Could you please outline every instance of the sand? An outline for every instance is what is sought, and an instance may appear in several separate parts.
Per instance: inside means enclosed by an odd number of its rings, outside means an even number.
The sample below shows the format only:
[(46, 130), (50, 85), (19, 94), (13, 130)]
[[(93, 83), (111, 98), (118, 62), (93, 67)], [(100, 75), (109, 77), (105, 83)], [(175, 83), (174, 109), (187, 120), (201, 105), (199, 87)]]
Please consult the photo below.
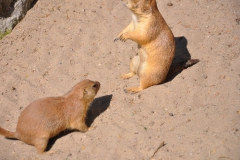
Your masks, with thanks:
[(177, 49), (179, 56), (199, 59), (200, 62), (184, 70), (168, 82), (163, 84), (151, 87), (136, 94), (128, 94), (124, 92), (125, 87), (139, 86), (139, 80), (136, 76), (128, 80), (121, 80), (120, 75), (129, 72), (129, 59), (137, 53), (137, 44), (131, 41), (123, 42), (112, 42), (118, 33), (131, 21), (131, 13), (120, 1), (94, 0), (85, 1), (81, 0), (62, 1), (54, 0), (48, 1), (38, 0), (34, 7), (30, 9), (25, 17), (14, 29), (11, 33), (0, 40), (0, 126), (11, 131), (15, 130), (19, 115), (26, 106), (37, 99), (50, 96), (59, 96), (65, 94), (78, 82), (84, 79), (98, 80), (101, 84), (101, 88), (91, 107), (87, 122), (93, 129), (85, 133), (77, 132), (65, 132), (50, 140), (48, 151), (53, 154), (37, 155), (35, 147), (26, 144), (18, 140), (9, 140), (0, 136), (0, 154), (2, 160), (37, 159), (46, 159), (69, 160), (73, 159), (92, 160), (126, 160), (130, 159), (143, 160), (183, 160), (240, 160), (240, 42), (240, 2), (236, 0), (196, 0), (192, 1), (184, 0), (171, 0), (172, 6), (168, 5), (169, 0), (156, 0), (160, 11), (173, 32), (179, 47)]

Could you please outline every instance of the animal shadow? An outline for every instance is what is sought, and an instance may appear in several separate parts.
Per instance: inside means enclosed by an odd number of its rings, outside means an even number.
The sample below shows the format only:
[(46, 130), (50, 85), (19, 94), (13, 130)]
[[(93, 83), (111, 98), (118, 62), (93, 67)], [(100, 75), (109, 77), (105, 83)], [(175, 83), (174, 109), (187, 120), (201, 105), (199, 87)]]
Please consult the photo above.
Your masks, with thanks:
[(187, 48), (187, 39), (183, 36), (181, 37), (175, 37), (175, 42), (176, 46), (175, 55), (172, 63), (168, 74), (166, 80), (166, 82), (168, 82), (172, 80), (180, 73), (185, 69), (199, 62), (199, 60), (197, 59), (191, 59), (191, 56)]
[(89, 128), (90, 127), (94, 120), (109, 107), (111, 99), (112, 99), (112, 95), (108, 95), (101, 97), (94, 99), (94, 100), (91, 105), (87, 115), (86, 124)]
[[(86, 124), (89, 128), (90, 127), (94, 120), (109, 107), (112, 97), (112, 95), (106, 95), (106, 96), (95, 98), (90, 106), (90, 108), (87, 114)], [(49, 151), (52, 147), (56, 141), (58, 139), (65, 136), (70, 133), (75, 132), (75, 130), (65, 130), (56, 136), (50, 139), (48, 145), (46, 149), (46, 151)]]

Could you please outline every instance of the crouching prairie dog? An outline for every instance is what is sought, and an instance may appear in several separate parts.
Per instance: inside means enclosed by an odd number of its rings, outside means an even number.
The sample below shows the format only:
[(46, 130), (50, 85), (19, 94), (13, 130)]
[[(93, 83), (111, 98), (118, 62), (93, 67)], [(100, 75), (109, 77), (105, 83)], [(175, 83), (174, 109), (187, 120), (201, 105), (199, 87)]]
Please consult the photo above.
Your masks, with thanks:
[(50, 138), (55, 136), (66, 129), (77, 130), (83, 132), (87, 132), (88, 128), (85, 122), (87, 111), (90, 104), (93, 100), (97, 93), (100, 87), (100, 83), (96, 81), (87, 80), (83, 80), (74, 86), (71, 91), (64, 95), (59, 97), (50, 97), (37, 100), (32, 103), (25, 108), (21, 114), (18, 121), (17, 127), (15, 132), (11, 132), (4, 129), (0, 127), (0, 134), (1, 134), (8, 138), (15, 138), (20, 140), (28, 144), (33, 145), (36, 147), (38, 153), (43, 153), (47, 146), (48, 142)]
[(126, 79), (133, 77), (136, 73), (139, 77), (140, 81), (140, 87), (135, 87), (129, 88), (125, 91), (135, 93), (154, 85), (160, 84), (164, 82), (168, 73), (170, 67), (175, 53), (175, 43), (173, 34), (160, 13), (157, 7), (156, 0), (122, 0), (123, 4), (132, 11), (132, 21), (123, 31), (118, 34), (117, 38), (114, 39), (114, 41), (119, 40), (125, 41), (129, 39), (130, 40), (135, 41), (138, 45), (138, 55), (133, 57), (130, 63), (130, 72), (121, 76), (121, 78)]

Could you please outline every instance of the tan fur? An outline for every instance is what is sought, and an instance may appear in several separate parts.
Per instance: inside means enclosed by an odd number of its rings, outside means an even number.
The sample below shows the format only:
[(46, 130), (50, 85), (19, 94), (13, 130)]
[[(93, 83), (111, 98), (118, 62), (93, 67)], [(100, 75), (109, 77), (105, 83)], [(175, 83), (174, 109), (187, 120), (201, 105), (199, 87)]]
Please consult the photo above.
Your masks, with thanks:
[(157, 7), (156, 0), (122, 0), (125, 6), (126, 6), (132, 11), (133, 15), (132, 14), (133, 19), (131, 23), (121, 32), (115, 40), (120, 40), (125, 41), (129, 39), (136, 42), (138, 45), (138, 55), (133, 57), (130, 63), (130, 72), (121, 76), (124, 80), (130, 78), (136, 74), (140, 77), (140, 87), (127, 88), (127, 92), (135, 93), (140, 91), (151, 86), (163, 83), (165, 80), (174, 57), (175, 51), (175, 43), (173, 34), (160, 13)]
[(19, 118), (16, 130), (16, 132), (10, 132), (0, 127), (0, 133), (8, 138), (15, 138), (20, 140), (28, 144), (34, 145), (37, 149), (37, 153), (43, 153), (47, 146), (49, 139), (55, 136), (61, 132), (67, 129), (78, 130), (82, 132), (87, 132), (88, 128), (85, 122), (87, 111), (90, 103), (92, 102), (100, 87), (100, 83), (96, 81), (85, 80), (75, 85), (66, 95), (58, 97), (50, 97), (37, 100), (32, 103), (24, 109)]

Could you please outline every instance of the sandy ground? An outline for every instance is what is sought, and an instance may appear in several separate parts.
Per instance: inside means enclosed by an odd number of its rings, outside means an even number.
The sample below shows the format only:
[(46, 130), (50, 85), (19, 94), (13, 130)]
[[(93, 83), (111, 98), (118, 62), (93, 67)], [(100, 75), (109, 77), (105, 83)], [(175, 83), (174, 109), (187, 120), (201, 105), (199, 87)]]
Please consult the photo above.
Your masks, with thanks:
[[(129, 86), (136, 86), (140, 83), (137, 77), (127, 80), (119, 79), (120, 75), (129, 71), (129, 60), (137, 51), (136, 43), (130, 41), (124, 42), (112, 42), (118, 33), (131, 21), (131, 12), (121, 4), (121, 0), (72, 0), (52, 1), (38, 0), (35, 6), (28, 12), (26, 16), (15, 28), (12, 33), (0, 40), (0, 125), (8, 130), (15, 131), (19, 115), (26, 106), (33, 101), (43, 97), (64, 95), (68, 90), (78, 82), (84, 79), (98, 80), (101, 84), (101, 88), (93, 103), (87, 121), (94, 129), (85, 133), (77, 132), (65, 132), (50, 141), (48, 150), (54, 154), (37, 155), (34, 147), (17, 140), (10, 140), (0, 137), (0, 159), (13, 160), (26, 159), (46, 159), (69, 160), (73, 159), (108, 160), (124, 160), (128, 159), (145, 160), (149, 159), (160, 160), (219, 160), (240, 160), (240, 34), (240, 1), (236, 0), (171, 0), (173, 6), (168, 6), (169, 0), (157, 0), (160, 11), (172, 30), (179, 46), (177, 51), (180, 56), (185, 54), (189, 57), (200, 59), (199, 63), (183, 71), (168, 82), (161, 85), (151, 87), (137, 94), (126, 94), (123, 90)], [(163, 141), (165, 145), (160, 147)]]

